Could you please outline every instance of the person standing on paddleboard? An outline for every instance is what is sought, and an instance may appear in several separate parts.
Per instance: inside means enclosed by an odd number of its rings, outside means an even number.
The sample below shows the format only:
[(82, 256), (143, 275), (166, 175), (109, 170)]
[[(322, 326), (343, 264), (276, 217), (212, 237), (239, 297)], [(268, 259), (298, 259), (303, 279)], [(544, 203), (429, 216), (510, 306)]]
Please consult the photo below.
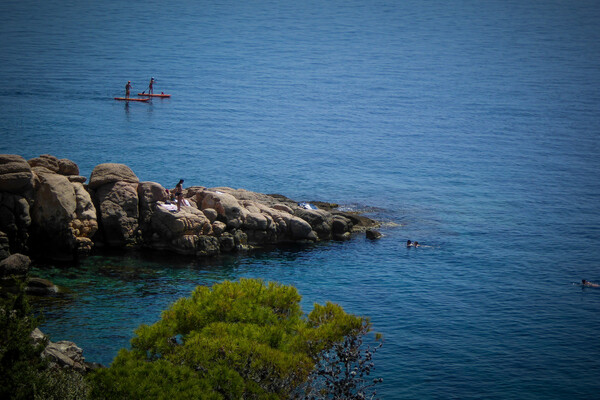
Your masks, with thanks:
[(153, 94), (153, 84), (155, 83), (155, 79), (152, 77), (149, 84), (149, 94)]
[(132, 87), (131, 83), (129, 80), (125, 87), (126, 91), (126, 93), (125, 98), (129, 98), (130, 96), (130, 91)]

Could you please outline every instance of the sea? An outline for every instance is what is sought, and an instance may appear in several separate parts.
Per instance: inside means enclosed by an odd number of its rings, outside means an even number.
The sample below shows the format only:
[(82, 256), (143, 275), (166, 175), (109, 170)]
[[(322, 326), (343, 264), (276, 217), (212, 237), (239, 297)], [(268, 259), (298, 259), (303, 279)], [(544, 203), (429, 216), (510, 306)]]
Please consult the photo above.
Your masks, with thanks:
[[(46, 318), (41, 328), (53, 341), (71, 340), (84, 349), (85, 359), (109, 365), (120, 348), (127, 347), (137, 325), (154, 323), (171, 303), (199, 286), (251, 276), (298, 287), (304, 312), (328, 301), (340, 304), (347, 312), (368, 317), (385, 342), (375, 355), (374, 377), (383, 377), (376, 396), (382, 399), (591, 399), (600, 397), (600, 289), (580, 286), (581, 279), (600, 282), (600, 3), (596, 0), (332, 0), (328, 1), (252, 0), (127, 0), (1, 0), (0, 13), (0, 153), (18, 154), (28, 159), (46, 154), (73, 160), (87, 178), (97, 164), (126, 163), (142, 181), (155, 181), (170, 189), (182, 178), (185, 186), (230, 187), (284, 195), (298, 201), (326, 201), (381, 221), (382, 240), (372, 241), (359, 234), (350, 241), (274, 248), (207, 259), (193, 259), (160, 253), (99, 252), (76, 263), (35, 262), (34, 273), (63, 287), (67, 294), (35, 306)], [(133, 94), (146, 91), (153, 76), (155, 92), (172, 94), (171, 98), (130, 104), (112, 99), (124, 95), (126, 82), (131, 81)], [(406, 248), (406, 240), (418, 241), (422, 247)]]

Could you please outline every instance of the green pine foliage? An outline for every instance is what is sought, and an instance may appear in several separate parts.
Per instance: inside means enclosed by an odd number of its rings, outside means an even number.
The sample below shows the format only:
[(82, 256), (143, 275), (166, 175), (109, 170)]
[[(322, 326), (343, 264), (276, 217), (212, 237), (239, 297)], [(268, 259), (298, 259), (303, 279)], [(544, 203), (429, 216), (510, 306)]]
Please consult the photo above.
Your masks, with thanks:
[(93, 373), (93, 398), (164, 399), (281, 399), (292, 397), (308, 378), (322, 354), (348, 336), (359, 334), (368, 323), (366, 319), (348, 314), (339, 306), (331, 303), (316, 306), (308, 316), (304, 314), (300, 306), (301, 297), (294, 287), (250, 279), (242, 279), (238, 282), (226, 281), (211, 287), (197, 287), (189, 298), (181, 298), (162, 314), (161, 320), (150, 326), (144, 324), (137, 329), (131, 343), (131, 350), (121, 350), (110, 367)]
[(43, 342), (38, 345), (33, 344), (29, 334), (39, 325), (39, 319), (33, 316), (24, 289), (24, 283), (17, 282), (18, 291), (16, 295), (8, 293), (5, 298), (0, 298), (0, 399), (29, 399), (33, 398), (36, 386), (41, 382), (40, 374), (47, 365), (39, 356), (47, 343)]

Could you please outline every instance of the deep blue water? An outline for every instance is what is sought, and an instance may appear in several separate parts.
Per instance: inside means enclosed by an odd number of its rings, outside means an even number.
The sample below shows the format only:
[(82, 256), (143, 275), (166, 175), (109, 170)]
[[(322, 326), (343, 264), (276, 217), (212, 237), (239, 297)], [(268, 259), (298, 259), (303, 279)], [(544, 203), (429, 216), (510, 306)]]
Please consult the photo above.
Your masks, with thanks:
[[(86, 359), (109, 364), (120, 347), (126, 346), (136, 325), (155, 321), (172, 300), (189, 294), (195, 285), (254, 276), (298, 286), (307, 312), (314, 302), (336, 301), (350, 312), (369, 316), (387, 341), (377, 355), (377, 374), (385, 379), (379, 390), (382, 399), (591, 399), (600, 393), (600, 289), (585, 289), (573, 284), (583, 278), (600, 282), (600, 8), (597, 1), (310, 1), (101, 1), (2, 1), (0, 9), (0, 152), (32, 157), (47, 153), (74, 160), (87, 177), (99, 162), (127, 163), (141, 179), (172, 187), (182, 177), (188, 185), (237, 187), (304, 200), (333, 201), (394, 224), (381, 229), (386, 236), (376, 243), (363, 239), (199, 261), (158, 255), (94, 256), (75, 266), (40, 266), (37, 272), (73, 290), (66, 302), (49, 305), (44, 329), (54, 340), (69, 339), (84, 347)], [(173, 94), (173, 98), (129, 105), (111, 100), (124, 94), (124, 84), (131, 79), (135, 92), (145, 90), (151, 76), (157, 79), (155, 90)], [(409, 250), (402, 244), (410, 238), (428, 246)]]

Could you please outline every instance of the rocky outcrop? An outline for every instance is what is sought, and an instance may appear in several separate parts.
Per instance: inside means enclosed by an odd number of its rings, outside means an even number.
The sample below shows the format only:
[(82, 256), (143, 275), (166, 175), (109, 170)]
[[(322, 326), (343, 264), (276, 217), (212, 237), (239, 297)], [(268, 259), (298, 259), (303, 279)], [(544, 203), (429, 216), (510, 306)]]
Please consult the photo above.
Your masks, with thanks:
[(28, 244), (33, 245), (35, 251), (54, 258), (67, 258), (89, 253), (95, 245), (104, 245), (116, 247), (142, 246), (189, 255), (202, 256), (288, 242), (313, 242), (321, 240), (348, 240), (353, 232), (366, 226), (364, 218), (335, 210), (335, 205), (323, 202), (321, 210), (298, 203), (284, 196), (264, 194), (226, 187), (208, 188), (195, 185), (184, 190), (185, 203), (180, 208), (169, 202), (169, 191), (156, 182), (141, 182), (132, 170), (124, 164), (107, 163), (96, 166), (91, 174), (88, 185), (74, 162), (49, 155), (45, 155), (25, 161), (21, 156), (0, 155), (0, 257), (5, 257), (12, 253), (28, 250)]
[(86, 362), (83, 356), (83, 350), (73, 342), (69, 341), (61, 341), (53, 342), (49, 341), (47, 337), (39, 328), (35, 328), (33, 332), (30, 334), (31, 340), (34, 344), (46, 343), (46, 345), (40, 356), (48, 360), (51, 368), (71, 369), (83, 373), (95, 368), (100, 364), (94, 364)]

